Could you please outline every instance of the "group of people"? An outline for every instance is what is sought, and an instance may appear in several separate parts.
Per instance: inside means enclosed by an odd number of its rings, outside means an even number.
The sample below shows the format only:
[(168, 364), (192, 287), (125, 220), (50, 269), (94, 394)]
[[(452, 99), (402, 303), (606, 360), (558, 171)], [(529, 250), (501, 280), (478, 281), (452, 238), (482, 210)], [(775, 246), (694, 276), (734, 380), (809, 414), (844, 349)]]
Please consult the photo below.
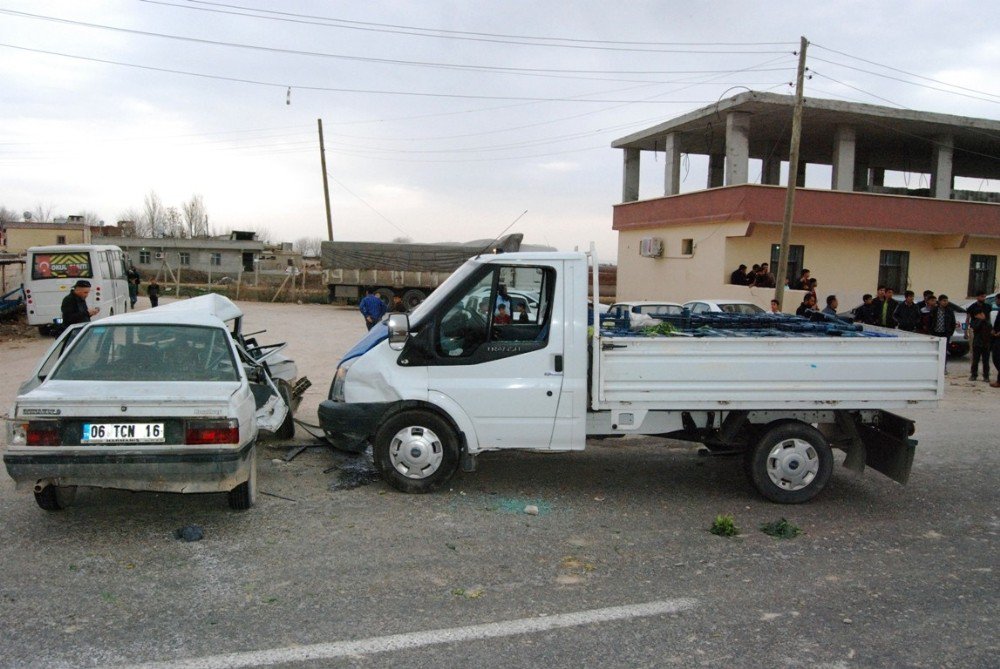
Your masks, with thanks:
[(754, 264), (749, 271), (746, 264), (742, 264), (730, 274), (730, 284), (736, 285), (772, 288), (776, 286), (774, 274), (770, 272), (769, 263), (764, 263), (760, 264)]
[(393, 295), (389, 308), (376, 293), (375, 289), (370, 287), (366, 287), (365, 292), (365, 296), (359, 301), (359, 309), (365, 320), (366, 329), (370, 330), (380, 321), (386, 313), (408, 313), (402, 298), (398, 295)]
[[(982, 366), (982, 377), (985, 382), (989, 382), (991, 387), (1000, 388), (1000, 311), (991, 324), (992, 306), (986, 302), (986, 293), (981, 291), (976, 296), (976, 301), (967, 307), (966, 311), (967, 327), (967, 335), (971, 342), (971, 349), (972, 361), (969, 380), (977, 380), (979, 367)], [(990, 381), (989, 360), (992, 353), (993, 366), (997, 369), (996, 381)]]

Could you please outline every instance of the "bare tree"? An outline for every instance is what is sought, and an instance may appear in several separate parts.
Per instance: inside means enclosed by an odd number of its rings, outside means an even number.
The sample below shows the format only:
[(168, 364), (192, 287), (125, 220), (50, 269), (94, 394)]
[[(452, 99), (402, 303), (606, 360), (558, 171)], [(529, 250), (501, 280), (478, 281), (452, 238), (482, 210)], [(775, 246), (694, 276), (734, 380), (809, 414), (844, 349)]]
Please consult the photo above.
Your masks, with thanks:
[(8, 209), (4, 206), (0, 206), (0, 226), (19, 221), (20, 217), (16, 214), (14, 210)]
[(205, 208), (202, 196), (199, 194), (194, 194), (190, 200), (182, 205), (182, 210), (186, 227), (190, 238), (208, 236), (208, 217)]
[(52, 204), (44, 205), (41, 203), (37, 203), (32, 213), (32, 219), (41, 222), (51, 222), (52, 218), (52, 214), (55, 208)]
[(321, 248), (321, 238), (315, 237), (301, 237), (296, 240), (293, 245), (294, 250), (298, 252), (304, 257), (319, 257)]
[(185, 231), (180, 211), (175, 207), (168, 207), (165, 211), (165, 223), (164, 236), (173, 237), (184, 237)]
[(392, 243), (408, 244), (413, 242), (410, 237), (403, 236), (399, 236), (392, 239)]
[(166, 222), (166, 212), (159, 197), (155, 191), (151, 191), (145, 196), (144, 201), (141, 228), (144, 232), (148, 230), (148, 235), (154, 237), (161, 237), (165, 235)]
[(139, 226), (142, 217), (140, 212), (136, 208), (132, 207), (121, 211), (118, 215), (117, 222), (122, 231), (121, 233), (123, 237), (131, 237), (142, 236)]
[(102, 225), (102, 221), (99, 214), (90, 210), (83, 210), (80, 215), (83, 217), (84, 224), (88, 226), (94, 227)]

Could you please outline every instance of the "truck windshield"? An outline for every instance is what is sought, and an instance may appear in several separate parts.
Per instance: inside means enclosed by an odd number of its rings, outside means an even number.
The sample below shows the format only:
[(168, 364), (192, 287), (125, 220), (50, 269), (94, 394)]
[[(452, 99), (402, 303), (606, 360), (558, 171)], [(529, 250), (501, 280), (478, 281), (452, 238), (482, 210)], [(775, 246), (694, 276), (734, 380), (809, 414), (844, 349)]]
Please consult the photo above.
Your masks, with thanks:
[(427, 314), (433, 313), (438, 304), (445, 300), (455, 286), (459, 284), (472, 274), (483, 264), (480, 260), (470, 259), (454, 272), (443, 282), (422, 302), (414, 309), (409, 318), (411, 328), (417, 326), (425, 319)]
[(93, 277), (90, 253), (86, 251), (76, 251), (78, 252), (54, 253), (35, 253), (32, 257), (31, 275), (33, 280), (50, 279), (89, 278)]
[(85, 330), (53, 371), (51, 378), (59, 380), (130, 381), (146, 381), (153, 384), (164, 381), (238, 381), (239, 377), (229, 341), (231, 336), (224, 328), (189, 325), (93, 325)]

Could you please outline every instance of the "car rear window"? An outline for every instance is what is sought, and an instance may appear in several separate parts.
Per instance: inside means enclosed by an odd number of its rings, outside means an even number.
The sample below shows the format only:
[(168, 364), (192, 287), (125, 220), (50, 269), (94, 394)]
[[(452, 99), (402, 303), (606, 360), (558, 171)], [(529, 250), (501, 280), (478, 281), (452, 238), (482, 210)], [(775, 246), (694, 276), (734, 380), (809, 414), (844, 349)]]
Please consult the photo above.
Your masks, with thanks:
[(174, 325), (134, 324), (130, 325), (92, 325), (83, 332), (52, 373), (51, 378), (62, 380), (125, 381), (204, 381), (238, 381), (239, 377), (229, 341), (230, 336), (226, 329), (200, 326)]
[(33, 280), (51, 279), (88, 278), (93, 277), (90, 253), (86, 251), (80, 252), (52, 253), (39, 253), (33, 254), (31, 271)]

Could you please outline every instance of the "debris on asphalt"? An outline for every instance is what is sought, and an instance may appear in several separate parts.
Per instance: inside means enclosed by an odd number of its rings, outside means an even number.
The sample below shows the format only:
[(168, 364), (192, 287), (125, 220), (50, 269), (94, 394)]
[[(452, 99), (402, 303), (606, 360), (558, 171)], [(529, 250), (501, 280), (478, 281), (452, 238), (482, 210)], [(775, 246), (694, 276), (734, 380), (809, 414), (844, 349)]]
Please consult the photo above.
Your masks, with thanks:
[(528, 515), (532, 515), (537, 516), (539, 513), (539, 509), (537, 505), (532, 504), (524, 506), (524, 513)]
[(175, 538), (188, 542), (200, 541), (204, 536), (204, 532), (201, 526), (192, 524), (176, 529), (174, 533)]
[(382, 478), (374, 466), (370, 452), (346, 459), (335, 467), (339, 471), (336, 481), (330, 485), (330, 490), (349, 490), (370, 484)]

